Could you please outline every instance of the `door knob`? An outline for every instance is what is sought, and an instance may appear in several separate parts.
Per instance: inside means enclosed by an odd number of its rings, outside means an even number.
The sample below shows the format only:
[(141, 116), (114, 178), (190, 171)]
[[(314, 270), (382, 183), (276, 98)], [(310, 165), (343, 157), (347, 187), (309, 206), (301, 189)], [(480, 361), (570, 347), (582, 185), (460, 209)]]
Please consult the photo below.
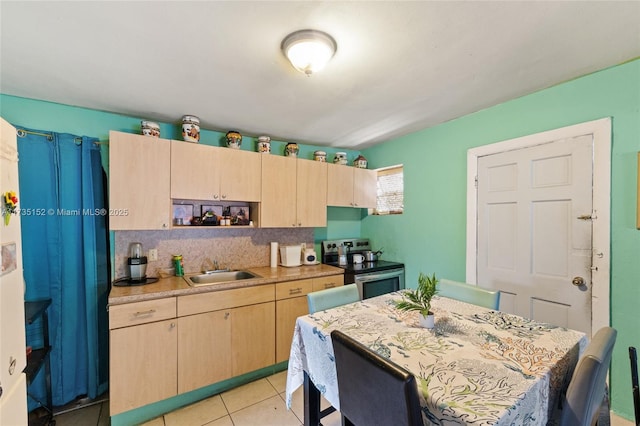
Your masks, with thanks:
[(572, 284), (575, 286), (581, 286), (585, 284), (585, 281), (583, 277), (574, 277), (572, 281)]

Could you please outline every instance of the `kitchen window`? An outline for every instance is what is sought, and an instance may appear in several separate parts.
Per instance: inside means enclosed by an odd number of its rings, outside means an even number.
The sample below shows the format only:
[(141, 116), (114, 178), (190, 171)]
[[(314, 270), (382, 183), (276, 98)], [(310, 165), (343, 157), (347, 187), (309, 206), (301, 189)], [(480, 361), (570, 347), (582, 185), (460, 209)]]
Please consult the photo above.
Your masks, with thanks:
[(404, 206), (404, 194), (403, 165), (397, 165), (389, 167), (377, 169), (377, 206), (373, 213), (377, 215), (396, 214), (402, 214)]

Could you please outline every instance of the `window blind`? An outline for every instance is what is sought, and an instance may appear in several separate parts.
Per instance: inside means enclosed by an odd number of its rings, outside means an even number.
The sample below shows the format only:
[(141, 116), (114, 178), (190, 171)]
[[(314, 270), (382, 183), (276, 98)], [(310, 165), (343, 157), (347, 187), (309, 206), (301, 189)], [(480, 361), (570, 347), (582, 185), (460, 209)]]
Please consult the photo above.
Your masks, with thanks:
[(377, 170), (377, 204), (374, 213), (379, 215), (390, 214), (403, 214), (404, 200), (403, 194), (404, 190), (403, 175), (403, 165), (398, 165)]

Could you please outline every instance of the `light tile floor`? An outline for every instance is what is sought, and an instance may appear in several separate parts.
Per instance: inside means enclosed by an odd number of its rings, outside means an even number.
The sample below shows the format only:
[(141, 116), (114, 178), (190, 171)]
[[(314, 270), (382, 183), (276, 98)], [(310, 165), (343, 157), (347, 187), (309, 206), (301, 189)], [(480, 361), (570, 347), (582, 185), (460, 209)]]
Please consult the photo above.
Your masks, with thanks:
[[(301, 387), (294, 393), (291, 410), (287, 410), (285, 402), (286, 370), (273, 375), (230, 390), (166, 414), (143, 424), (143, 426), (297, 426), (303, 425), (303, 395)], [(106, 401), (101, 403), (55, 416), (56, 426), (70, 426), (87, 425), (106, 426), (110, 425), (108, 403), (110, 402)], [(340, 414), (335, 412), (321, 420), (324, 426), (341, 426)], [(330, 406), (323, 398), (322, 409)]]
[[(293, 426), (303, 425), (303, 395), (301, 386), (294, 394), (291, 410), (287, 410), (285, 403), (286, 370), (263, 379), (258, 380), (179, 409), (147, 422), (142, 426)], [(56, 426), (110, 426), (109, 409), (107, 401), (55, 416)], [(335, 412), (321, 420), (324, 426), (341, 426), (340, 414)], [(633, 422), (611, 414), (611, 424), (613, 426), (634, 426)], [(330, 406), (323, 398), (322, 409)]]

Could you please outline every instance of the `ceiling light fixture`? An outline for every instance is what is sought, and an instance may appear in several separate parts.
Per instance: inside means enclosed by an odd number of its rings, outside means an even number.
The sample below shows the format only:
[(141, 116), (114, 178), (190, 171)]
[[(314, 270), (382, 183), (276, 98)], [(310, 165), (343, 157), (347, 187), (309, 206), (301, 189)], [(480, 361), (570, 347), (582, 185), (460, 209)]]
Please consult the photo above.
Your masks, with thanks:
[(306, 29), (294, 32), (288, 35), (283, 41), (281, 47), (284, 54), (295, 68), (308, 76), (322, 70), (335, 53), (337, 48), (336, 42), (329, 34), (315, 30)]

